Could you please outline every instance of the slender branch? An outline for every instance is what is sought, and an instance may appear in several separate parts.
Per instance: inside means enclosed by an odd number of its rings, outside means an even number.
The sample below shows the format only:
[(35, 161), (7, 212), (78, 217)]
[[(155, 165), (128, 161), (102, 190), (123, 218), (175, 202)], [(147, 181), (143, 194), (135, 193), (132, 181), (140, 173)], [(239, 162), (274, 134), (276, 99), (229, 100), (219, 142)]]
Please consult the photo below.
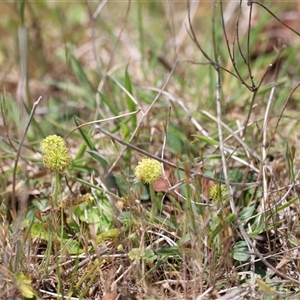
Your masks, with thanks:
[(23, 148), (24, 141), (30, 125), (32, 119), (36, 109), (40, 102), (42, 98), (42, 96), (40, 96), (37, 101), (34, 102), (33, 107), (29, 116), (29, 118), (25, 129), (20, 141), (17, 152), (13, 170), (12, 191), (12, 196), (10, 209), (8, 209), (8, 213), (7, 217), (9, 222), (14, 218), (16, 217), (17, 208), (16, 201), (16, 177), (18, 162), (20, 157), (22, 146)]
[(263, 198), (261, 202), (262, 209), (263, 213), (262, 215), (264, 219), (262, 220), (265, 220), (266, 205), (268, 197), (268, 189), (267, 170), (267, 166), (266, 162), (267, 154), (267, 128), (269, 120), (271, 108), (272, 101), (274, 96), (275, 88), (276, 87), (272, 87), (269, 97), (269, 98), (265, 112), (263, 126), (263, 138), (262, 151), (261, 155), (262, 155), (261, 161), (262, 163), (263, 189)]
[(248, 24), (247, 43), (247, 62), (245, 62), (247, 65), (248, 66), (248, 70), (250, 78), (252, 85), (252, 87), (255, 91), (255, 84), (253, 80), (253, 77), (250, 64), (250, 41), (251, 29), (252, 15), (253, 11), (253, 7), (254, 6), (250, 5), (250, 9), (249, 13)]
[[(244, 85), (251, 91), (253, 91), (253, 84), (252, 86), (246, 83), (245, 81), (240, 74), (240, 73), (237, 67), (236, 66), (234, 51), (234, 47), (233, 46), (233, 51), (231, 52), (229, 44), (228, 36), (226, 30), (224, 18), (223, 7), (222, 2), (223, 1), (219, 0), (221, 13), (221, 18), (223, 31), (226, 43), (228, 53), (233, 67), (236, 73), (236, 76), (242, 83)], [(240, 47), (238, 31), (238, 27), (239, 19), (240, 14), (239, 13), (236, 25), (237, 38), (237, 42), (239, 51), (243, 58), (245, 63), (248, 65)]]
[(251, 111), (252, 113), (252, 108), (254, 104), (256, 97), (257, 94), (267, 74), (271, 68), (272, 66), (272, 64), (270, 64), (265, 72), (262, 77), (252, 96), (252, 98), (249, 110), (247, 116), (247, 117), (244, 123), (244, 130), (242, 135), (245, 136), (246, 132), (246, 131), (248, 128), (248, 126), (247, 125), (250, 119)]
[(90, 125), (98, 123), (105, 122), (121, 118), (126, 117), (131, 115), (136, 114), (141, 110), (139, 108), (139, 110), (124, 114), (113, 117), (108, 118), (99, 120), (96, 120), (84, 123), (76, 127), (69, 132), (65, 138), (65, 140), (75, 131), (78, 129), (79, 129), (88, 125)]
[(271, 15), (280, 23), (284, 26), (289, 29), (293, 32), (298, 36), (300, 37), (300, 33), (288, 25), (279, 18), (270, 10), (263, 4), (256, 1), (251, 1), (251, 4), (250, 5), (254, 4), (253, 3), (258, 5), (262, 7)]
[(212, 66), (216, 67), (216, 64), (203, 49), (199, 43), (196, 37), (195, 33), (193, 29), (190, 13), (190, 6), (188, 1), (188, 14), (189, 28), (188, 33), (190, 37), (194, 43), (198, 48), (201, 52), (204, 57), (209, 61)]
[(293, 89), (289, 95), (284, 103), (280, 114), (278, 119), (274, 130), (274, 135), (276, 131), (277, 133), (277, 129), (281, 120), (283, 116), (283, 114), (286, 108), (287, 104), (296, 90), (299, 88), (300, 84), (300, 82), (298, 82), (298, 83)]
[[(240, 38), (239, 31), (240, 18), (241, 14), (242, 6), (242, 1), (240, 1), (240, 9), (237, 20), (236, 25), (237, 41), (238, 48), (239, 52), (241, 55), (246, 65), (248, 64), (246, 59), (241, 48)], [(249, 59), (248, 62), (250, 61)]]

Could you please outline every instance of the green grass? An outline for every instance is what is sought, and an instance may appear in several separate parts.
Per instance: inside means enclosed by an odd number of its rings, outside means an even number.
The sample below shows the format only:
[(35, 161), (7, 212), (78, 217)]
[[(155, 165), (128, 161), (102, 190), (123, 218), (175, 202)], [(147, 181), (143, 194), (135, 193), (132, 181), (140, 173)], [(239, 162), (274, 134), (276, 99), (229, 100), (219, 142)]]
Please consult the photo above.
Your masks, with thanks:
[[(297, 4), (241, 4), (234, 2), (200, 3), (192, 2), (189, 10), (185, 2), (109, 2), (102, 6), (95, 2), (58, 3), (25, 1), (18, 3), (2, 3), (0, 9), (5, 13), (1, 19), (0, 64), (0, 137), (0, 299), (35, 299), (169, 299), (299, 299), (298, 241), (299, 237), (299, 109), (299, 36), (275, 20), (275, 15), (294, 29), (298, 25), (286, 19), (288, 11), (297, 12)], [(40, 143), (45, 137), (56, 134), (65, 138), (73, 160), (69, 168), (59, 173), (52, 173), (44, 166)], [(162, 178), (151, 186), (137, 181), (134, 169), (144, 156), (159, 160), (165, 169)], [(271, 36), (281, 33), (286, 46), (282, 47)], [(253, 16), (252, 27), (248, 27), (251, 7)], [(238, 24), (239, 38), (234, 34)]]

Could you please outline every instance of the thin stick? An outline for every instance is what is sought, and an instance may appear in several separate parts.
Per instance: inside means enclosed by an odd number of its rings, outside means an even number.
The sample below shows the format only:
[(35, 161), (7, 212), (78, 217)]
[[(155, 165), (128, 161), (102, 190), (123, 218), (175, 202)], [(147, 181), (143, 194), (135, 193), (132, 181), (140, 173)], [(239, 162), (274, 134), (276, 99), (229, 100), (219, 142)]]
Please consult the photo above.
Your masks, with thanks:
[(98, 123), (105, 122), (121, 118), (126, 117), (131, 115), (136, 114), (141, 110), (139, 108), (139, 110), (124, 114), (113, 117), (108, 118), (99, 120), (95, 120), (93, 121), (87, 122), (76, 127), (69, 132), (65, 138), (65, 140), (75, 131), (78, 129), (88, 125), (96, 124)]
[(247, 115), (246, 120), (244, 123), (244, 130), (242, 135), (244, 138), (246, 134), (246, 130), (248, 129), (248, 127), (247, 125), (250, 119), (251, 111), (252, 113), (252, 108), (254, 104), (257, 94), (263, 82), (266, 77), (267, 73), (268, 73), (272, 66), (272, 64), (269, 64), (269, 65), (262, 77), (259, 83), (256, 87), (253, 93), (253, 94), (250, 105), (249, 110)]
[(40, 102), (42, 98), (42, 96), (40, 96), (37, 101), (34, 102), (33, 107), (29, 116), (29, 120), (28, 121), (24, 132), (22, 136), (19, 144), (15, 161), (13, 171), (12, 191), (11, 207), (8, 209), (8, 213), (7, 216), (10, 223), (11, 219), (16, 217), (16, 175), (18, 163), (20, 157), (21, 149), (24, 143), (25, 138), (27, 133), (32, 119), (36, 109)]
[[(241, 83), (247, 87), (250, 91), (253, 91), (253, 86), (251, 86), (245, 82), (240, 73), (236, 65), (234, 53), (234, 47), (232, 52), (231, 52), (228, 38), (225, 25), (223, 9), (222, 1), (220, 0), (219, 0), (221, 12), (221, 18), (223, 31), (226, 43), (228, 53), (233, 67), (236, 73), (237, 78), (241, 81)], [(241, 47), (239, 47), (239, 51), (241, 54), (245, 62), (246, 62), (246, 60), (240, 48)], [(239, 18), (239, 14), (238, 16), (237, 25), (235, 26), (238, 26)], [(239, 41), (239, 39), (237, 38), (238, 45), (239, 46)], [(237, 29), (237, 35), (238, 38), (238, 28)], [(221, 66), (219, 66), (217, 67), (221, 69)], [(214, 45), (216, 45), (216, 42), (214, 42)]]
[(248, 1), (251, 3), (247, 5), (252, 5), (253, 3), (258, 5), (262, 7), (271, 15), (280, 23), (284, 26), (289, 29), (293, 32), (298, 36), (300, 36), (300, 33), (285, 23), (281, 20), (270, 10), (263, 4), (256, 1), (250, 1), (252, 2)]
[(265, 113), (263, 125), (263, 137), (262, 154), (261, 163), (262, 161), (263, 189), (263, 195), (262, 208), (263, 212), (262, 216), (264, 217), (266, 209), (266, 205), (268, 197), (268, 193), (267, 166), (265, 162), (265, 161), (267, 157), (267, 130), (271, 106), (274, 95), (275, 88), (274, 86), (271, 90), (268, 101), (267, 106)]
[(253, 10), (253, 6), (251, 4), (250, 7), (248, 22), (247, 42), (247, 61), (245, 61), (246, 64), (248, 68), (248, 71), (252, 85), (253, 90), (257, 89), (256, 88), (253, 78), (253, 77), (250, 64), (251, 57), (250, 50), (250, 42), (251, 30), (251, 26)]
[(125, 148), (130, 148), (145, 155), (169, 166), (173, 168), (177, 168), (183, 171), (185, 170), (184, 168), (172, 163), (168, 161), (158, 157), (136, 146), (131, 144), (112, 134), (108, 132), (99, 126), (97, 125), (95, 125), (95, 130), (100, 132), (106, 135), (112, 139), (112, 140), (116, 141), (125, 146), (127, 147)]
[(299, 88), (300, 84), (300, 82), (298, 82), (296, 86), (293, 89), (289, 95), (284, 103), (280, 114), (277, 122), (275, 128), (274, 133), (274, 135), (276, 131), (277, 133), (277, 129), (281, 120), (283, 116), (283, 114), (286, 108), (287, 104), (293, 95), (295, 91)]

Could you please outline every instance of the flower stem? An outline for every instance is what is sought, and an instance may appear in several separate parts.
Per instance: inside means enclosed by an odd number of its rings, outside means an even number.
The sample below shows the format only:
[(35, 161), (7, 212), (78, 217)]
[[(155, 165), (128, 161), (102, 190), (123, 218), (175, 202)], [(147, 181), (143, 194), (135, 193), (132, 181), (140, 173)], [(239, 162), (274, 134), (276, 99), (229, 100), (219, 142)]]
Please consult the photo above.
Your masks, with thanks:
[(150, 222), (153, 222), (155, 217), (156, 216), (159, 204), (156, 197), (153, 184), (151, 183), (149, 184), (150, 194), (152, 205), (150, 215)]
[(58, 172), (54, 172), (53, 185), (53, 191), (52, 195), (53, 201), (54, 206), (57, 207), (58, 203), (58, 198), (60, 190), (60, 180), (59, 176), (60, 176)]

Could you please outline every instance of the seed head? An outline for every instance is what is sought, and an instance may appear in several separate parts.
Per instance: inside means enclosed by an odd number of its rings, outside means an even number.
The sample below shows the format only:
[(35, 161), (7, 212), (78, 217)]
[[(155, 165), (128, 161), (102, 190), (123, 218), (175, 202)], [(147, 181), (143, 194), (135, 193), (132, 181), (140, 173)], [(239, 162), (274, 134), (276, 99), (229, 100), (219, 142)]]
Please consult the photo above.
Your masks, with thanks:
[(159, 179), (162, 175), (162, 164), (156, 160), (149, 158), (143, 158), (138, 164), (135, 169), (135, 175), (138, 180), (144, 183), (149, 184), (153, 183)]
[(210, 197), (213, 201), (214, 202), (220, 202), (222, 203), (226, 201), (228, 197), (227, 190), (227, 189), (226, 185), (220, 184), (222, 185), (216, 184), (215, 184), (211, 187), (210, 192)]
[(71, 165), (72, 159), (65, 141), (62, 137), (55, 135), (51, 135), (46, 138), (42, 140), (40, 146), (43, 156), (43, 163), (50, 171), (55, 172), (62, 172)]

